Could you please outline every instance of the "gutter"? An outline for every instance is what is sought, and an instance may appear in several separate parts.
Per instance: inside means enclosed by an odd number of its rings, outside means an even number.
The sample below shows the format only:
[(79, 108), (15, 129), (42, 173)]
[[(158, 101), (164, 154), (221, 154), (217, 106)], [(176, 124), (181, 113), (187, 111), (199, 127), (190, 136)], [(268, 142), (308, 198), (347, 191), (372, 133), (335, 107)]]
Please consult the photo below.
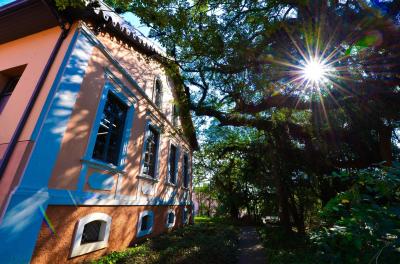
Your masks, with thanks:
[[(67, 36), (69, 32), (70, 28), (70, 24), (65, 23), (58, 15), (55, 10), (51, 7), (44, 1), (43, 1), (45, 5), (49, 8), (58, 21), (62, 30), (62, 31), (58, 39), (46, 64), (30, 98), (21, 118), (13, 135), (0, 162), (0, 179), (2, 178), (5, 172), (12, 155), (24, 128), (27, 121), (34, 106), (42, 88), (45, 81), (58, 53), (63, 42)], [(25, 5), (27, 1), (23, 1), (19, 2), (18, 1), (6, 6), (6, 11), (16, 7), (21, 7), (17, 4)]]

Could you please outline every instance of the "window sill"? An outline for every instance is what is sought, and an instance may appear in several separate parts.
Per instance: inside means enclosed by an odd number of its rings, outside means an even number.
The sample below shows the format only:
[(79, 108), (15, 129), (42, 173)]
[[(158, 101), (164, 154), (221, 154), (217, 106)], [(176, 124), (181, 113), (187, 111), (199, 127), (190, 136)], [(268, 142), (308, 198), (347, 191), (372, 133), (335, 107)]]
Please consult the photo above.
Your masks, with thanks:
[(150, 229), (139, 231), (137, 234), (137, 238), (138, 238), (149, 235), (152, 233), (152, 227), (148, 228)]
[(114, 173), (127, 174), (127, 172), (114, 165), (105, 163), (101, 161), (93, 159), (81, 159), (81, 162), (89, 165), (96, 168), (108, 171), (109, 172)]
[(160, 181), (156, 178), (153, 178), (147, 175), (141, 174), (142, 175), (138, 175), (137, 178), (150, 181), (156, 183)]

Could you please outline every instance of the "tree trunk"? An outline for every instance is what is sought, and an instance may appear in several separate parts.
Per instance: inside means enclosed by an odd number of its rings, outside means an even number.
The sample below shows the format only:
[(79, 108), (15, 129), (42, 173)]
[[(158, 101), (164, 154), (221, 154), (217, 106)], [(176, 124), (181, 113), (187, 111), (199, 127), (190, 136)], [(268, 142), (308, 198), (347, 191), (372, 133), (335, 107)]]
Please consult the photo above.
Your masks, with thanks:
[(379, 131), (379, 135), (380, 153), (382, 160), (385, 161), (385, 166), (391, 166), (392, 164), (393, 159), (392, 154), (392, 128), (388, 126), (382, 125), (382, 126)]

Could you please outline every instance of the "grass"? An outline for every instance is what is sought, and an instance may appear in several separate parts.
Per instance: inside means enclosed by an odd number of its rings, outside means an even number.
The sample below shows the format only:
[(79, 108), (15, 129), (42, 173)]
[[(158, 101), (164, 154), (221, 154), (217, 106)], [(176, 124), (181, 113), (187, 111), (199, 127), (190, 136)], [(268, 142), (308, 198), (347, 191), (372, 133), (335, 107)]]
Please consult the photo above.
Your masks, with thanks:
[(194, 225), (184, 227), (158, 237), (152, 238), (141, 244), (120, 252), (114, 252), (91, 263), (99, 264), (128, 263), (152, 264), (159, 263), (218, 263), (236, 263), (236, 255), (238, 240), (238, 230), (229, 222), (223, 219), (200, 217), (196, 217)]
[(266, 255), (268, 263), (275, 264), (303, 264), (320, 263), (317, 259), (317, 257), (311, 245), (306, 238), (293, 234), (287, 235), (280, 227), (274, 226), (264, 226), (259, 229), (260, 237), (262, 239), (264, 247), (266, 251)]

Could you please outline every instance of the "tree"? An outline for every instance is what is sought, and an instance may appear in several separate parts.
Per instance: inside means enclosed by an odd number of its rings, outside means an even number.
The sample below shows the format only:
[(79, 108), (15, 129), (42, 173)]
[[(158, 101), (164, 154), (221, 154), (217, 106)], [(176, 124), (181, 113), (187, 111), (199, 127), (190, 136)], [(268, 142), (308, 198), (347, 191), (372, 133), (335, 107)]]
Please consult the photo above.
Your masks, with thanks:
[[(309, 202), (301, 199), (300, 190), (312, 190), (325, 205), (342, 187), (326, 176), (335, 171), (365, 168), (384, 162), (389, 166), (394, 159), (393, 154), (398, 152), (393, 131), (399, 127), (399, 66), (400, 60), (397, 46), (400, 35), (398, 27), (400, 0), (382, 2), (354, 0), (340, 1), (295, 0), (271, 1), (238, 0), (226, 1), (191, 1), (177, 0), (143, 1), (112, 0), (107, 1), (121, 11), (130, 10), (140, 17), (143, 23), (152, 28), (151, 35), (164, 46), (169, 57), (161, 60), (170, 71), (181, 111), (190, 111), (200, 117), (205, 116), (214, 118), (220, 126), (248, 127), (256, 129), (265, 136), (264, 149), (269, 156), (262, 159), (276, 191), (276, 197), (281, 221), (289, 230), (294, 221), (299, 230), (304, 229), (304, 205)], [(221, 175), (243, 175), (241, 161), (231, 151), (224, 153), (232, 158)], [(227, 177), (221, 184), (237, 199), (235, 185), (239, 183), (238, 178)], [(232, 198), (230, 207), (235, 215), (236, 199)]]

